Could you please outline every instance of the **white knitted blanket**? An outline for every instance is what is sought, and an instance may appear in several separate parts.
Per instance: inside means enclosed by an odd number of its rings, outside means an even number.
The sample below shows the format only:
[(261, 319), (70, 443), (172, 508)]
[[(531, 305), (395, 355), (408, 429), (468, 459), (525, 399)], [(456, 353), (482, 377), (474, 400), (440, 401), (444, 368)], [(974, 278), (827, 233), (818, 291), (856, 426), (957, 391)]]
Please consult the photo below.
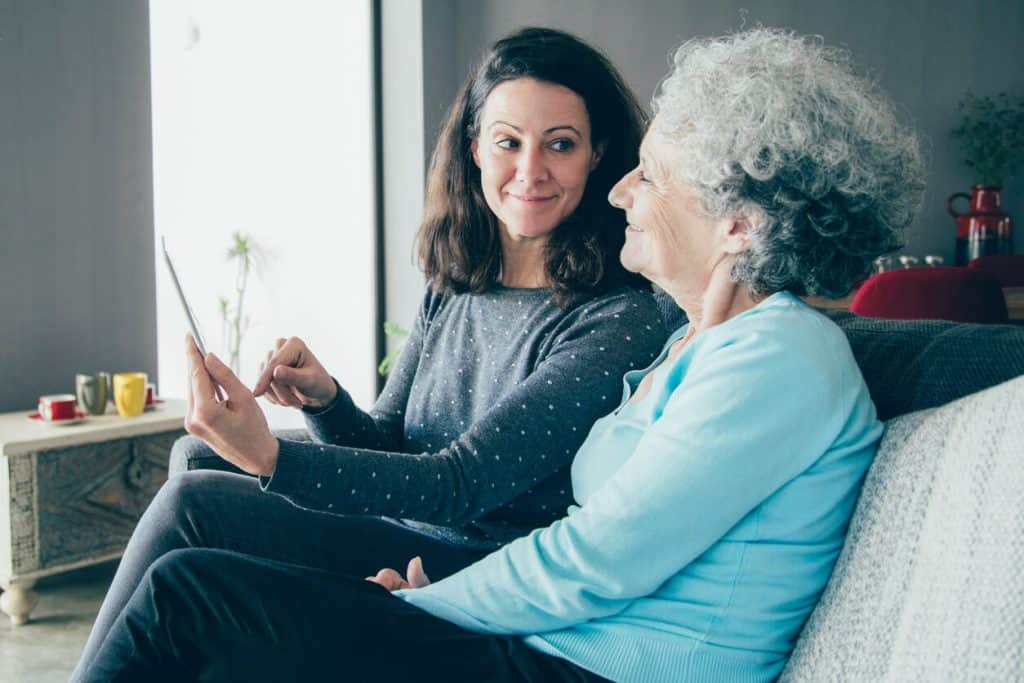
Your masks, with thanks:
[(781, 681), (1024, 681), (1024, 376), (938, 408), (902, 416), (889, 422), (877, 457), (868, 474), (845, 545), (823, 597), (807, 623)]

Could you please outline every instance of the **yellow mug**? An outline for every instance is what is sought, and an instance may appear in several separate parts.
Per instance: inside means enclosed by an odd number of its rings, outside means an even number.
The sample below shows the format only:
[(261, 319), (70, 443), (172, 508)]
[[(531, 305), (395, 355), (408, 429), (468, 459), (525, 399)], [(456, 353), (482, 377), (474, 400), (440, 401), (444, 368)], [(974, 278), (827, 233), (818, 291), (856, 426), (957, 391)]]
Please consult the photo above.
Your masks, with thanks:
[(147, 374), (140, 372), (130, 372), (126, 373), (118, 373), (113, 376), (113, 389), (115, 405), (119, 414), (124, 417), (131, 417), (141, 415), (145, 407)]

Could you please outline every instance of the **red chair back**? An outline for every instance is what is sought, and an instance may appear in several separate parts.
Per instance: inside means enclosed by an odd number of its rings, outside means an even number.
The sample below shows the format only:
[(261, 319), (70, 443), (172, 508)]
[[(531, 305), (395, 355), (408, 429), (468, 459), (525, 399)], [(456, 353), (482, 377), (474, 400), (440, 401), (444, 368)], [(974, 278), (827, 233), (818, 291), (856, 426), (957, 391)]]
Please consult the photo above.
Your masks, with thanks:
[(1003, 287), (1024, 287), (1024, 255), (996, 255), (982, 256), (973, 260), (968, 264), (968, 268), (988, 273), (996, 278)]
[(873, 276), (860, 287), (850, 307), (850, 311), (865, 317), (900, 319), (929, 319), (979, 323), (1005, 323), (1008, 319), (1007, 305), (999, 281), (985, 272), (961, 267), (928, 267), (889, 271)]

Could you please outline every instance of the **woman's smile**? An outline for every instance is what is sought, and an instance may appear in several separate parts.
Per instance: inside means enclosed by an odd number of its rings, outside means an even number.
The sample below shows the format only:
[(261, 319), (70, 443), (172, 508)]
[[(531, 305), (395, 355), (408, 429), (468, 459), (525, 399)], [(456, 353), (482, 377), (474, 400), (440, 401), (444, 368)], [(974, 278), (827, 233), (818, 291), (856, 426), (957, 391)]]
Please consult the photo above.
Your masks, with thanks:
[(558, 195), (523, 195), (509, 192), (509, 196), (517, 200), (526, 204), (537, 205), (552, 200), (556, 199)]

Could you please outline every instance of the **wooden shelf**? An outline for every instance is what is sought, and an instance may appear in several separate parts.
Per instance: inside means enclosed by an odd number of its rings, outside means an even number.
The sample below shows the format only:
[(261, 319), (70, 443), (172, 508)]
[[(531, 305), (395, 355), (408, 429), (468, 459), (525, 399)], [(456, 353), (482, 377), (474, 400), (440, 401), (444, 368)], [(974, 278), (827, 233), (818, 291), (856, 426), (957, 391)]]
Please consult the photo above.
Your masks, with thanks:
[(1010, 319), (1012, 321), (1024, 321), (1024, 287), (1011, 287), (1007, 288), (1003, 288)]
[(80, 424), (63, 426), (47, 424), (39, 420), (28, 419), (28, 415), (34, 411), (26, 410), (0, 414), (0, 456), (12, 457), (27, 453), (143, 435), (183, 428), (187, 402), (180, 399), (167, 399), (156, 408), (136, 417), (120, 417), (111, 403), (105, 415), (97, 416), (89, 415)]
[[(1005, 287), (1003, 291), (1007, 306), (1010, 322), (1024, 322), (1024, 287)], [(848, 310), (856, 293), (854, 292), (841, 299), (823, 299), (811, 297), (804, 297), (805, 301), (815, 307), (839, 310)]]

